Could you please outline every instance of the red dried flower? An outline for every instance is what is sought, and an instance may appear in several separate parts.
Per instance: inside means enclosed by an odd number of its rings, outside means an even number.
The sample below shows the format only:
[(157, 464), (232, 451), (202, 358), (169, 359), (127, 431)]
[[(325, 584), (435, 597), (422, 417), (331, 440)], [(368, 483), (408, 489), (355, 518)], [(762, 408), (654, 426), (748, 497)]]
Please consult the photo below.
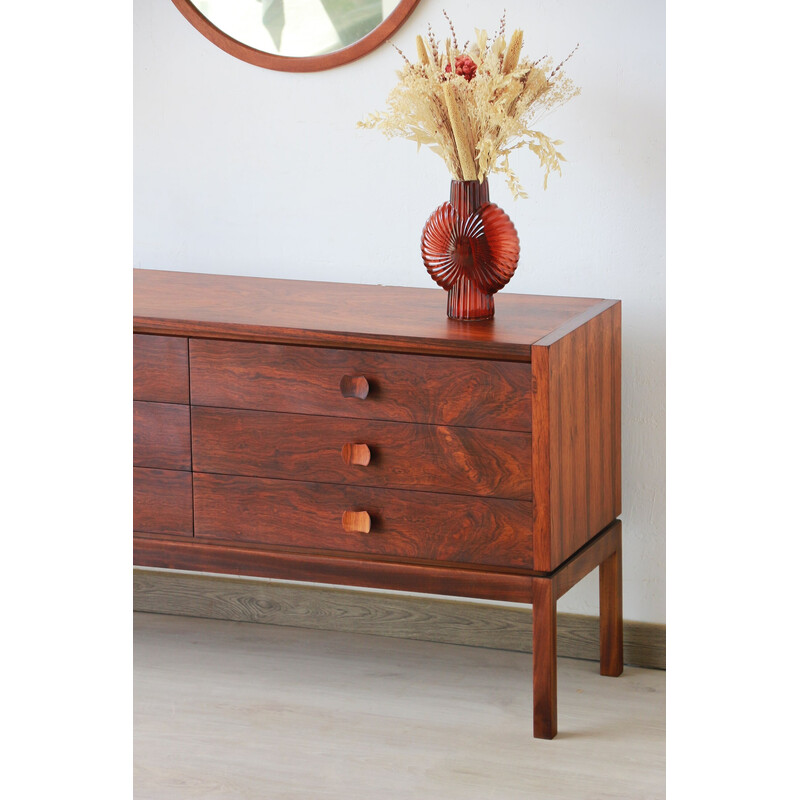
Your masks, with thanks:
[[(473, 60), (467, 55), (462, 55), (455, 58), (455, 71), (457, 75), (461, 75), (468, 81), (472, 80), (476, 74), (477, 66)], [(448, 61), (445, 68), (445, 72), (451, 72), (451, 66)]]

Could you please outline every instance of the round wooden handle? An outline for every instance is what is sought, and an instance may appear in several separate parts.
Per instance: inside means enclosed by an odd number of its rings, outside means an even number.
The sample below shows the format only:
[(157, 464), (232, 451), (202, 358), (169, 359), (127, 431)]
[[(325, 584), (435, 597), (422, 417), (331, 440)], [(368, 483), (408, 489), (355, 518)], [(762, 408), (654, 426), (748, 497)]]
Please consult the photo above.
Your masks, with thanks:
[(340, 390), (342, 395), (347, 398), (351, 398), (366, 399), (369, 392), (369, 384), (366, 378), (362, 375), (347, 375), (342, 377), (340, 384)]
[(366, 466), (370, 463), (371, 455), (370, 448), (365, 444), (352, 444), (348, 443), (343, 446), (341, 452), (344, 463), (350, 465)]
[(348, 532), (369, 533), (371, 526), (371, 519), (369, 513), (365, 511), (344, 511), (342, 517), (342, 525), (344, 530)]

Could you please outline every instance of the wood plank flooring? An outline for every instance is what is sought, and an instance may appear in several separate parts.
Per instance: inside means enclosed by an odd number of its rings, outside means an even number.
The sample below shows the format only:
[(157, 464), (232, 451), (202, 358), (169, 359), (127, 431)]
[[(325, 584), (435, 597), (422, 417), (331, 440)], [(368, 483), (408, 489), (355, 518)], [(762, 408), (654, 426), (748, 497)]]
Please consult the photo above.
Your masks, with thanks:
[(559, 736), (551, 742), (531, 738), (532, 695), (530, 654), (356, 634), (136, 612), (134, 616), (134, 797), (140, 800), (183, 798), (308, 798), (416, 798), (424, 800), (514, 800), (518, 798), (646, 800), (664, 798), (665, 672), (628, 667), (620, 678), (603, 678), (594, 662), (559, 658)]

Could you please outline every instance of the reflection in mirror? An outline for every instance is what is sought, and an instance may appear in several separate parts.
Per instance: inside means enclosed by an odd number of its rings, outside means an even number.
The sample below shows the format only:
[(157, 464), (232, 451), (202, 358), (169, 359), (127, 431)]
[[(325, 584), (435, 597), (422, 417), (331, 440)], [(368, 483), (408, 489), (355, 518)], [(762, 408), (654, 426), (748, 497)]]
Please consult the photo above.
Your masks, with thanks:
[(210, 22), (233, 39), (262, 52), (291, 57), (305, 57), (322, 55), (340, 50), (360, 40), (379, 26), (398, 5), (398, 0), (193, 0), (193, 4)]

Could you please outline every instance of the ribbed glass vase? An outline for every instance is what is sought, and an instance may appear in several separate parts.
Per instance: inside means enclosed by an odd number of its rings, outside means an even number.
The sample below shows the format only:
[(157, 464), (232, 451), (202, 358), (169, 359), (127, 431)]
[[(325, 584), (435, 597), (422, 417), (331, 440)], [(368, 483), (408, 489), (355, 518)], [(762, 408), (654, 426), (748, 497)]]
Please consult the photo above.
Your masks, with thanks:
[(450, 318), (460, 320), (490, 319), (494, 316), (494, 294), (506, 285), (515, 272), (519, 258), (519, 240), (515, 227), (506, 213), (496, 205), (489, 202), (488, 182), (452, 180), (451, 185), (450, 200), (437, 208), (429, 218), (423, 230), (421, 244), (423, 262), (434, 281), (448, 292), (447, 313)]

